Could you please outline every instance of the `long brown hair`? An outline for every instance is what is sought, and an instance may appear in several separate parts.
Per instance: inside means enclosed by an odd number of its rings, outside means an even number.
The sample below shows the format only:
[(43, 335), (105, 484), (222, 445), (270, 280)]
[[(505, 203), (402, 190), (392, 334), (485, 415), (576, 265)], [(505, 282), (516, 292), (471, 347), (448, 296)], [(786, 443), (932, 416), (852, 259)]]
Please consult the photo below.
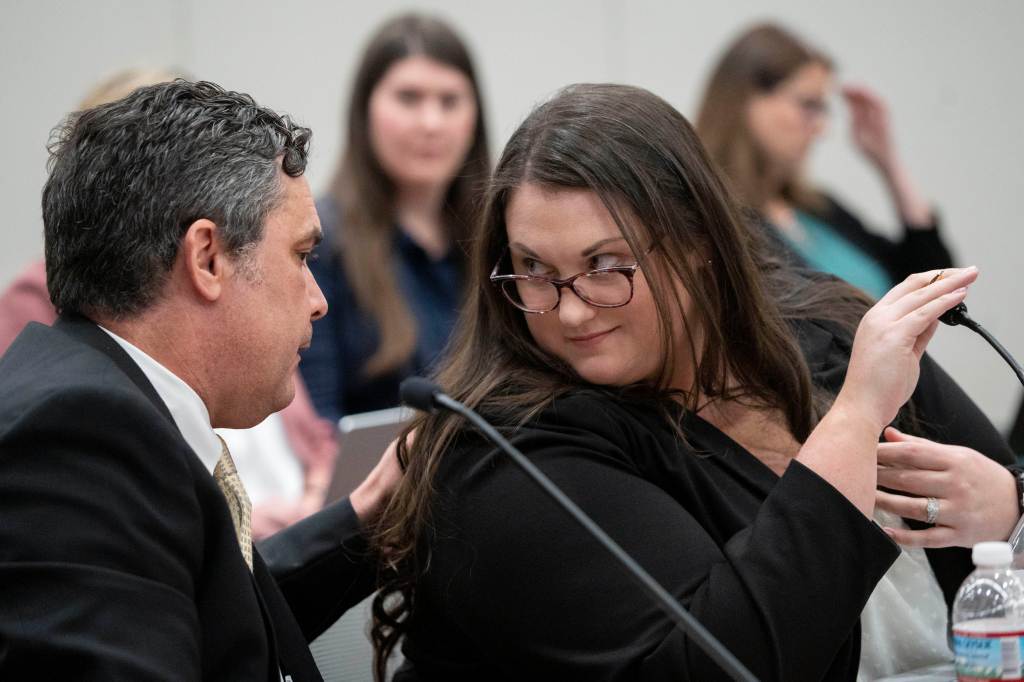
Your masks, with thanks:
[(401, 293), (391, 264), (395, 222), (394, 210), (395, 186), (374, 155), (370, 141), (368, 106), (374, 88), (393, 64), (409, 56), (421, 55), (462, 72), (471, 83), (476, 103), (477, 117), (473, 142), (462, 165), (451, 182), (444, 200), (444, 217), (456, 258), (472, 226), (479, 192), (486, 179), (490, 166), (483, 104), (472, 61), (465, 45), (447, 24), (436, 18), (410, 13), (390, 19), (374, 34), (366, 48), (357, 71), (349, 104), (346, 148), (329, 191), (342, 212), (342, 234), (333, 257), (340, 257), (359, 306), (375, 319), (379, 334), (379, 345), (364, 367), (367, 376), (377, 376), (404, 364), (414, 351), (417, 333), (415, 320)]
[[(756, 95), (770, 92), (806, 65), (817, 64), (832, 72), (833, 64), (829, 57), (781, 27), (773, 24), (760, 24), (745, 31), (730, 44), (711, 73), (696, 119), (696, 129), (711, 156), (726, 174), (739, 198), (754, 209), (761, 210), (773, 191), (768, 185), (768, 162), (753, 137), (746, 122), (749, 101)], [(817, 208), (822, 199), (798, 174), (784, 182), (780, 195), (797, 206)]]
[[(788, 320), (805, 318), (832, 319), (851, 333), (867, 303), (857, 291), (835, 279), (805, 280), (766, 251), (771, 247), (748, 226), (688, 122), (664, 100), (642, 89), (618, 85), (572, 85), (530, 114), (508, 142), (488, 188), (479, 231), (470, 253), (468, 298), (451, 347), (435, 378), (455, 398), (508, 426), (522, 424), (560, 395), (585, 383), (562, 361), (538, 348), (520, 311), (509, 304), (487, 278), (507, 246), (505, 212), (512, 194), (527, 182), (552, 190), (567, 188), (591, 190), (601, 198), (636, 255), (651, 243), (659, 244), (644, 260), (644, 268), (659, 315), (662, 348), (676, 350), (664, 354), (659, 381), (615, 390), (664, 398), (670, 393), (696, 411), (698, 396), (740, 399), (781, 411), (792, 434), (803, 442), (828, 405), (815, 399), (809, 370)], [(417, 417), (415, 444), (400, 449), (407, 472), (379, 521), (377, 541), (385, 561), (382, 590), (375, 599), (373, 637), (377, 652), (376, 671), (382, 678), (389, 654), (400, 637), (414, 605), (415, 577), (428, 563), (421, 537), (428, 527), (434, 474), (439, 462), (464, 427), (459, 417), (442, 413)], [(702, 348), (679, 348), (672, 331), (672, 318), (703, 332)], [(694, 362), (694, 385), (679, 391), (668, 391), (673, 362)], [(693, 300), (692, 319), (687, 320), (675, 291), (681, 284)]]

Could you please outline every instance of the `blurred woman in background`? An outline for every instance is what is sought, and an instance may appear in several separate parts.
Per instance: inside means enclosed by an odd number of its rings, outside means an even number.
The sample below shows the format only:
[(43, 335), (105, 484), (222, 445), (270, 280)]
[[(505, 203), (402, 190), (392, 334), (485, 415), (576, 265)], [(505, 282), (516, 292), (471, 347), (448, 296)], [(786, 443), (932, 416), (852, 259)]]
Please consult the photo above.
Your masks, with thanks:
[(904, 229), (896, 241), (874, 233), (831, 195), (808, 184), (802, 175), (811, 148), (826, 128), (829, 96), (835, 84), (832, 60), (779, 26), (765, 24), (748, 29), (731, 44), (712, 72), (697, 118), (696, 128), (711, 155), (731, 181), (734, 191), (811, 267), (837, 275), (877, 298), (910, 273), (952, 266), (952, 258), (939, 232), (937, 218), (909, 175), (895, 149), (886, 105), (876, 94), (861, 86), (844, 86), (841, 92), (851, 112), (851, 132), (855, 145), (879, 173), (889, 192)]
[(476, 196), (489, 170), (486, 129), (476, 73), (465, 45), (447, 24), (434, 18), (408, 13), (386, 22), (370, 40), (357, 71), (349, 106), (347, 145), (328, 195), (317, 202), (325, 239), (311, 268), (328, 302), (330, 314), (314, 324), (313, 340), (300, 366), (319, 414), (334, 421), (344, 414), (397, 406), (399, 380), (427, 368), (445, 346), (463, 290), (463, 241), (471, 230)]

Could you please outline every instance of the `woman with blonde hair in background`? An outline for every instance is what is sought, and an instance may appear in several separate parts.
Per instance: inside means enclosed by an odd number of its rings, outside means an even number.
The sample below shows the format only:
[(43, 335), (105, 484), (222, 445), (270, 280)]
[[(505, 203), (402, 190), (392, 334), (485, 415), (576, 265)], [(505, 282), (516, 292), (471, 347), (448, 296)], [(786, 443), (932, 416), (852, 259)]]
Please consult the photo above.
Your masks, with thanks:
[[(34, 321), (49, 325), (55, 321), (57, 314), (50, 300), (46, 285), (45, 263), (40, 258), (26, 267), (0, 296), (0, 355), (4, 352), (27, 323)], [(123, 98), (139, 87), (173, 80), (181, 75), (177, 72), (160, 68), (130, 68), (119, 71), (96, 84), (77, 106), (81, 111)]]
[(387, 21), (369, 41), (357, 70), (349, 104), (346, 147), (329, 193), (316, 204), (325, 236), (311, 269), (328, 302), (330, 314), (315, 323), (312, 343), (299, 366), (319, 414), (334, 421), (345, 414), (397, 406), (399, 381), (407, 375), (424, 371), (437, 358), (447, 341), (463, 293), (464, 245), (472, 226), (476, 198), (489, 170), (486, 129), (479, 86), (468, 50), (450, 26), (437, 18), (407, 13)]
[(840, 90), (851, 114), (851, 135), (857, 148), (878, 172), (891, 197), (902, 224), (901, 234), (893, 240), (870, 230), (834, 196), (809, 184), (803, 175), (812, 147), (825, 130), (835, 75), (832, 60), (780, 26), (763, 23), (744, 32), (730, 44), (711, 73), (696, 120), (696, 129), (709, 153), (726, 174), (739, 198), (759, 213), (764, 222), (810, 266), (841, 277), (876, 298), (913, 272), (952, 266), (952, 257), (940, 234), (937, 217), (914, 183), (896, 150), (887, 109), (883, 99), (864, 86), (846, 85)]

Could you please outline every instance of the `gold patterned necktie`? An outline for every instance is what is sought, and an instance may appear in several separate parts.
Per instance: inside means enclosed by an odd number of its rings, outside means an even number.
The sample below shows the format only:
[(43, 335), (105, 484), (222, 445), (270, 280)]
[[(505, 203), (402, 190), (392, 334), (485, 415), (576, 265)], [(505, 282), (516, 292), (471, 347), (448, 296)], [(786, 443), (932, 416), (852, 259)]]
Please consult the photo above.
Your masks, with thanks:
[(246, 563), (251, 571), (253, 566), (252, 557), (251, 516), (251, 504), (245, 490), (227, 446), (223, 439), (218, 435), (222, 448), (221, 455), (215, 467), (213, 475), (225, 498), (231, 515), (240, 549)]

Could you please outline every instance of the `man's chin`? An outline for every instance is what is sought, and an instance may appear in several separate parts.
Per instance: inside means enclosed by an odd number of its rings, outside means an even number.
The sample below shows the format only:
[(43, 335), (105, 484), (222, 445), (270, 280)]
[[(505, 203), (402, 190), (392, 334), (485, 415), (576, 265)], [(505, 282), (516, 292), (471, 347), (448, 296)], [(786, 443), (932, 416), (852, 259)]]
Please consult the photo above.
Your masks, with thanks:
[(294, 381), (293, 382), (290, 377), (285, 390), (282, 393), (282, 399), (274, 412), (277, 412), (282, 410), (289, 406), (293, 402), (296, 393)]
[(274, 413), (280, 412), (289, 406), (295, 398), (295, 386), (290, 376), (285, 387), (276, 393), (277, 397), (273, 402), (269, 404), (269, 411), (259, 420), (261, 422)]
[(222, 423), (214, 424), (214, 428), (247, 429), (258, 425), (267, 419), (270, 415), (278, 412), (289, 406), (295, 397), (295, 387), (290, 377), (287, 386), (278, 391), (274, 400), (259, 404), (257, 400), (250, 398), (231, 415), (224, 419)]

